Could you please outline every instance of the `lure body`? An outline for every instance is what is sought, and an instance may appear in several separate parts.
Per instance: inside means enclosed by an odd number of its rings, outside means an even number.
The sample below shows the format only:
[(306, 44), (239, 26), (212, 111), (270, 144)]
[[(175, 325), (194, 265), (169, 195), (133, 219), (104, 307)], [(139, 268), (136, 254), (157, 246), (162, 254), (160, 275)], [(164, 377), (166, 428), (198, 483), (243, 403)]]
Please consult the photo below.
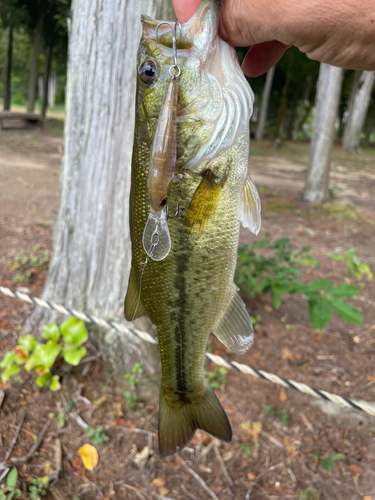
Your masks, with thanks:
[[(142, 17), (143, 31), (138, 53), (138, 80), (136, 98), (136, 121), (132, 165), (130, 216), (132, 247), (132, 265), (125, 305), (126, 320), (147, 315), (156, 327), (162, 366), (159, 421), (159, 449), (164, 456), (189, 442), (198, 427), (225, 441), (231, 440), (231, 428), (223, 408), (205, 380), (203, 367), (208, 335), (212, 332), (232, 351), (241, 353), (252, 345), (252, 330), (250, 318), (233, 282), (237, 255), (240, 221), (255, 232), (259, 231), (260, 217), (259, 198), (255, 188), (247, 176), (249, 151), (249, 123), (252, 107), (253, 95), (241, 71), (235, 50), (218, 37), (219, 11), (217, 1), (203, 0), (195, 16), (182, 26), (177, 48), (178, 62), (181, 73), (178, 79), (177, 100), (177, 159), (174, 173), (155, 161), (154, 145), (162, 114), (168, 111), (162, 107), (171, 86), (170, 68), (173, 64), (171, 30), (160, 31), (157, 43), (155, 33), (158, 22)], [(159, 260), (150, 257), (146, 249), (144, 235), (154, 213), (163, 215), (164, 209), (156, 211), (164, 195), (173, 218), (163, 220), (171, 241), (169, 253)], [(155, 222), (149, 243), (154, 246), (152, 256), (160, 245), (160, 222)], [(149, 166), (161, 173), (162, 182), (156, 182)], [(155, 68), (154, 78), (143, 78), (143, 74), (151, 67)], [(166, 163), (174, 154), (165, 152)], [(165, 150), (173, 147), (173, 140)]]

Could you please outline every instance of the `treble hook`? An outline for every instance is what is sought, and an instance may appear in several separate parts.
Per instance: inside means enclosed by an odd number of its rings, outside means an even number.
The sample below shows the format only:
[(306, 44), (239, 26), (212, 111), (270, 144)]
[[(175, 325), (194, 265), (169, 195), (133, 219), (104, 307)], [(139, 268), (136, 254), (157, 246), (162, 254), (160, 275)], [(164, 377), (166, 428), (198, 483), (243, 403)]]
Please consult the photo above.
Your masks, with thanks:
[[(181, 25), (179, 21), (175, 22), (174, 26), (172, 26), (169, 22), (163, 21), (157, 25), (157, 26), (155, 30), (156, 34), (156, 42), (158, 42), (158, 30), (160, 26), (164, 24), (168, 25), (171, 29), (172, 33), (172, 38), (173, 60), (173, 65), (169, 68), (169, 72), (170, 76), (174, 79), (176, 79), (180, 76), (181, 72), (180, 68), (177, 64), (177, 51), (176, 36), (177, 28), (179, 28), (180, 34), (179, 32), (181, 38)], [(177, 74), (173, 74), (172, 70), (177, 70)]]
[(179, 206), (178, 201), (177, 201), (175, 214), (172, 216), (169, 215), (168, 204), (167, 207), (167, 219), (172, 219), (176, 217), (177, 217), (177, 216), (179, 212)]

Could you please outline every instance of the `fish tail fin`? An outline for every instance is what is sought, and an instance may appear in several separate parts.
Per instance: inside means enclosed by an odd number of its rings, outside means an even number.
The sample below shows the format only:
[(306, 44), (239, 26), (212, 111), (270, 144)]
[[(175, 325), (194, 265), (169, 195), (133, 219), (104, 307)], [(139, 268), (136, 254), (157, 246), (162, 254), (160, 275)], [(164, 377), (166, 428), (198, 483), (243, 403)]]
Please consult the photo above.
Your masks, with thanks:
[(162, 388), (160, 392), (159, 417), (159, 426), (158, 433), (160, 454), (164, 456), (176, 453), (177, 449), (187, 445), (194, 435), (195, 431), (199, 428), (224, 441), (229, 442), (232, 437), (232, 432), (230, 424), (224, 409), (211, 388), (207, 385), (205, 392), (198, 402), (181, 402), (173, 406), (168, 403)]

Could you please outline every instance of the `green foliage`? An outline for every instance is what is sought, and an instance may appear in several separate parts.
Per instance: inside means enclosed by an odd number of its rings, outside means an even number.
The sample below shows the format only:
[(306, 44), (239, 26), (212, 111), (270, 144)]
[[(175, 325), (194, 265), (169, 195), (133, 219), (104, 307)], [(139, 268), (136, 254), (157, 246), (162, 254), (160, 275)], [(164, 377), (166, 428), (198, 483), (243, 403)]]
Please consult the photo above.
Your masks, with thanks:
[(319, 491), (314, 488), (315, 487), (309, 486), (304, 490), (299, 492), (298, 499), (301, 500), (318, 500), (319, 498)]
[(41, 500), (41, 497), (45, 497), (47, 493), (47, 491), (49, 484), (49, 480), (47, 476), (45, 476), (41, 478), (35, 478), (31, 479), (30, 484), (28, 490), (28, 500)]
[(24, 335), (19, 338), (17, 345), (12, 351), (8, 351), (0, 363), (1, 373), (1, 379), (5, 383), (13, 376), (17, 375), (20, 371), (20, 366), (24, 366), (27, 371), (38, 375), (35, 382), (38, 387), (44, 387), (49, 386), (50, 391), (57, 391), (61, 388), (59, 377), (50, 372), (57, 360), (63, 358), (65, 362), (73, 366), (77, 366), (86, 353), (86, 349), (81, 345), (88, 340), (88, 334), (85, 325), (83, 321), (75, 318), (71, 318), (61, 323), (60, 327), (55, 324), (44, 325), (42, 336), (47, 342), (39, 342), (32, 334)]
[(251, 448), (249, 444), (245, 442), (242, 442), (240, 445), (241, 450), (243, 454), (249, 455), (251, 452)]
[(85, 429), (86, 433), (93, 445), (100, 445), (105, 443), (109, 441), (109, 437), (105, 432), (104, 428), (100, 426), (96, 428), (89, 426)]
[[(365, 263), (361, 262), (353, 247), (344, 253), (337, 253), (329, 254), (334, 260), (339, 261), (345, 261), (348, 270), (348, 274), (353, 277), (360, 281), (366, 278), (370, 282), (373, 278), (373, 274), (369, 265)], [(337, 248), (335, 252), (340, 252), (341, 248)]]
[(18, 498), (21, 496), (21, 492), (18, 488), (17, 490), (16, 487), (18, 476), (18, 472), (17, 470), (14, 466), (10, 471), (7, 476), (7, 485), (5, 493), (2, 491), (0, 491), (0, 500), (11, 500), (14, 498)]
[(143, 372), (143, 362), (136, 362), (133, 366), (130, 373), (123, 376), (130, 386), (131, 391), (124, 391), (124, 395), (126, 400), (126, 405), (128, 409), (135, 409), (137, 406), (139, 400), (137, 388), (142, 376)]
[(265, 405), (263, 408), (265, 415), (273, 415), (277, 417), (287, 426), (289, 426), (289, 419), (285, 409), (281, 408), (273, 408), (269, 405)]
[(345, 459), (345, 455), (340, 453), (330, 453), (330, 454), (323, 455), (325, 456), (319, 458), (319, 462), (322, 467), (327, 471), (330, 472), (336, 470), (336, 461)]
[(228, 371), (226, 368), (217, 366), (211, 371), (204, 371), (205, 376), (209, 385), (212, 389), (220, 389), (225, 386), (225, 385), (227, 381), (227, 375)]
[(47, 269), (50, 258), (48, 250), (43, 250), (41, 246), (39, 244), (33, 248), (32, 254), (28, 255), (23, 249), (20, 254), (15, 257), (10, 269), (19, 270), (15, 275), (12, 280), (12, 284), (25, 283), (29, 283), (31, 276), (31, 269), (43, 269), (41, 270)]
[[(331, 281), (320, 279), (305, 284), (299, 281), (302, 266), (311, 266), (315, 267), (319, 265), (318, 261), (309, 254), (310, 247), (304, 247), (300, 250), (293, 250), (289, 238), (282, 238), (272, 242), (268, 233), (264, 239), (253, 243), (250, 247), (246, 246), (240, 248), (238, 252), (238, 262), (235, 277), (235, 283), (250, 297), (254, 297), (258, 293), (263, 296), (270, 293), (274, 306), (277, 310), (281, 304), (281, 296), (288, 294), (301, 294), (303, 298), (307, 300), (310, 320), (313, 327), (321, 333), (324, 326), (331, 321), (332, 311), (348, 322), (360, 325), (362, 324), (362, 317), (359, 311), (343, 299), (351, 298), (359, 293), (359, 288), (351, 284), (334, 285)], [(258, 254), (258, 249), (262, 249), (262, 255)]]

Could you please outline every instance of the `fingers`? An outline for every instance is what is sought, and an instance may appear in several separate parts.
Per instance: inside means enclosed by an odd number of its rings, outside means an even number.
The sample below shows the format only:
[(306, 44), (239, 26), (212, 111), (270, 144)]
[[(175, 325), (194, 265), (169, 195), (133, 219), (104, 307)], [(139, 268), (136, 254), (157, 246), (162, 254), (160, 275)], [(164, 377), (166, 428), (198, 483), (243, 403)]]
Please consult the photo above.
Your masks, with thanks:
[(276, 41), (271, 41), (253, 45), (247, 53), (242, 64), (242, 72), (249, 77), (256, 77), (261, 75), (267, 71), (278, 62), (288, 47), (280, 42)]
[(177, 19), (182, 23), (186, 22), (194, 15), (198, 8), (202, 0), (172, 0), (173, 5), (176, 15)]

